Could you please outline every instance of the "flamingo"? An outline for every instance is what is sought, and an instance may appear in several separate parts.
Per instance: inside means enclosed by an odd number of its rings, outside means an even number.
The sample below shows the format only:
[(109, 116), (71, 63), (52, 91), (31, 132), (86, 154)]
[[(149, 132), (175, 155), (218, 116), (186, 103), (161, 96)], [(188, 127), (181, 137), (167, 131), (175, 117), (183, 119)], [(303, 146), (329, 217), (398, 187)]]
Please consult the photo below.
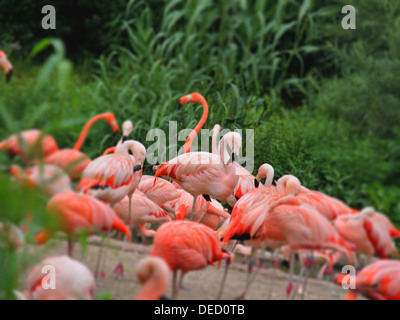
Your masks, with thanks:
[[(29, 296), (35, 300), (76, 300), (81, 299), (88, 300), (92, 300), (96, 286), (94, 277), (91, 271), (82, 263), (67, 256), (54, 256), (43, 259), (38, 265), (34, 266), (28, 275), (26, 283), (29, 291)], [(43, 280), (46, 284), (46, 277), (49, 277), (43, 272), (45, 266), (52, 266), (55, 270), (54, 274), (55, 288), (47, 288), (43, 287)]]
[(130, 120), (126, 120), (122, 125), (122, 130), (123, 134), (121, 138), (118, 142), (117, 145), (106, 149), (103, 153), (103, 155), (108, 155), (106, 154), (114, 153), (116, 148), (120, 146), (121, 144), (127, 140), (133, 129), (133, 124)]
[[(74, 236), (78, 230), (85, 230), (91, 232), (108, 232), (114, 229), (125, 234), (128, 239), (130, 239), (130, 232), (128, 228), (116, 214), (110, 206), (90, 196), (76, 193), (72, 191), (67, 191), (54, 195), (49, 201), (47, 205), (47, 211), (56, 218), (60, 225), (51, 230), (45, 230), (35, 237), (38, 244), (45, 244), (51, 236), (57, 231), (63, 231), (72, 236)], [(68, 239), (68, 254), (72, 257), (72, 242)]]
[(4, 71), (6, 78), (6, 82), (9, 82), (12, 76), (13, 71), (13, 67), (4, 51), (0, 50), (0, 69), (1, 67)]
[[(93, 160), (83, 172), (81, 182), (77, 185), (77, 190), (92, 194), (96, 197), (113, 205), (121, 200), (127, 195), (130, 203), (131, 198), (139, 183), (142, 175), (142, 170), (146, 155), (146, 149), (140, 142), (133, 140), (128, 140), (121, 144), (115, 151), (115, 153), (99, 157)], [(131, 212), (131, 204), (129, 206), (129, 212)], [(131, 151), (133, 156), (128, 153)]]
[(94, 123), (100, 120), (104, 120), (108, 122), (112, 128), (113, 132), (119, 131), (119, 126), (113, 113), (107, 112), (105, 113), (99, 114), (93, 117), (85, 124), (77, 141), (72, 149), (64, 149), (58, 150), (45, 157), (45, 163), (56, 165), (61, 168), (66, 170), (71, 178), (72, 179), (79, 179), (84, 169), (88, 166), (90, 162), (90, 158), (80, 151), (82, 145), (86, 137), (89, 130)]
[(141, 180), (138, 186), (138, 190), (144, 193), (147, 197), (158, 205), (161, 206), (167, 202), (177, 199), (179, 195), (177, 189), (173, 184), (166, 180), (161, 178), (155, 178), (149, 175), (143, 175)]
[(183, 150), (184, 153), (189, 153), (192, 144), (199, 131), (200, 131), (207, 119), (208, 115), (208, 105), (204, 97), (200, 94), (196, 92), (195, 92), (188, 95), (184, 96), (179, 99), (179, 107), (187, 103), (201, 103), (201, 104), (203, 108), (203, 112), (202, 116), (200, 120), (196, 126), (189, 135), (186, 141), (185, 142)]
[(334, 226), (342, 237), (356, 246), (356, 252), (367, 254), (370, 258), (376, 253), (381, 258), (386, 258), (391, 254), (398, 254), (397, 250), (393, 241), (391, 234), (396, 236), (395, 230), (399, 231), (392, 226), (389, 219), (383, 215), (376, 212), (372, 207), (366, 207), (363, 210), (356, 214), (340, 215), (334, 222)]
[(170, 277), (170, 270), (168, 266), (164, 260), (160, 258), (156, 257), (147, 257), (141, 260), (140, 260), (136, 268), (136, 276), (141, 284), (142, 288), (139, 293), (135, 296), (134, 300), (158, 300), (162, 298), (165, 291), (166, 291)]
[[(131, 201), (132, 205), (134, 209), (131, 216), (130, 222), (130, 226), (138, 226), (144, 238), (145, 237), (153, 237), (156, 232), (153, 230), (148, 230), (144, 227), (146, 223), (158, 223), (158, 224), (172, 220), (170, 214), (163, 209), (151, 200), (147, 198), (145, 194), (138, 190), (136, 190), (133, 195)], [(115, 204), (113, 208), (119, 217), (124, 221), (128, 221), (129, 217), (129, 200), (127, 196)]]
[(12, 165), (10, 169), (10, 174), (20, 181), (26, 181), (28, 185), (37, 187), (40, 190), (46, 195), (50, 197), (58, 193), (71, 190), (70, 183), (70, 178), (63, 170), (56, 166), (52, 165), (44, 164), (40, 164), (29, 168), (24, 171), (23, 169), (16, 165)]
[(193, 216), (196, 199), (199, 195), (203, 195), (207, 201), (211, 201), (210, 196), (220, 201), (224, 201), (231, 196), (238, 181), (234, 164), (226, 164), (222, 163), (220, 157), (207, 152), (190, 152), (179, 156), (155, 168), (156, 172), (155, 176), (160, 178), (160, 176), (171, 179), (179, 184), (184, 190), (188, 192), (194, 197), (192, 209), (192, 216)]
[(32, 159), (36, 159), (40, 156), (45, 157), (58, 150), (57, 144), (55, 140), (52, 136), (43, 134), (40, 130), (34, 129), (30, 129), (21, 132), (17, 134), (12, 135), (6, 139), (0, 142), (0, 150), (4, 150), (10, 154), (15, 155), (19, 155), (27, 161)]
[[(231, 145), (231, 150), (240, 150), (242, 143), (242, 139), (239, 133), (235, 132), (230, 132), (224, 135), (219, 142), (218, 147), (216, 144), (217, 140), (217, 136), (222, 128), (218, 124), (213, 127), (212, 144), (212, 150), (213, 154), (219, 154), (225, 163), (231, 159), (232, 155), (229, 155), (226, 149), (227, 145)], [(232, 208), (235, 204), (237, 199), (241, 198), (245, 194), (249, 192), (255, 188), (254, 181), (255, 177), (251, 173), (236, 162), (234, 162), (236, 169), (236, 174), (239, 175), (239, 180), (234, 190), (233, 197), (228, 198), (228, 203)]]
[[(350, 246), (342, 239), (329, 221), (325, 217), (312, 207), (302, 202), (298, 198), (289, 195), (274, 202), (270, 205), (264, 223), (264, 235), (270, 239), (279, 240), (287, 242), (291, 250), (306, 249), (310, 250), (321, 249), (330, 249), (341, 252), (346, 255), (350, 264), (353, 258)], [(287, 291), (287, 298), (290, 296), (292, 285), (293, 263), (291, 263), (291, 269)], [(309, 270), (311, 264), (308, 263), (302, 267), (302, 273), (307, 267), (307, 275), (305, 279), (307, 279)], [(305, 291), (306, 282), (305, 281), (304, 290)]]
[[(160, 226), (155, 235), (152, 249), (149, 256), (156, 256), (165, 260), (169, 267), (173, 272), (173, 289), (172, 298), (176, 299), (185, 274), (190, 271), (203, 269), (208, 265), (225, 258), (229, 258), (229, 254), (223, 252), (221, 248), (220, 242), (218, 237), (214, 231), (208, 227), (199, 223), (190, 221), (171, 221)], [(176, 286), (177, 273), (181, 269), (181, 274), (178, 286)]]
[[(211, 201), (207, 201), (204, 197), (198, 197), (196, 201), (194, 212), (192, 219), (194, 221), (202, 221), (206, 215), (212, 215), (226, 219), (230, 216), (223, 208), (215, 199), (211, 199)], [(178, 189), (179, 194), (177, 199), (167, 202), (168, 206), (172, 207), (176, 213), (176, 220), (190, 219), (194, 197), (189, 193), (182, 189)]]
[[(357, 273), (355, 277), (355, 288), (346, 295), (345, 299), (357, 299), (357, 294), (361, 294), (370, 299), (377, 300), (400, 300), (400, 261), (396, 260), (390, 260), (382, 259), (384, 260), (379, 260), (367, 266)], [(346, 281), (345, 276), (350, 277), (346, 274), (340, 274), (335, 277), (335, 282), (340, 285), (342, 285), (343, 281)]]
[[(328, 220), (333, 221), (337, 217), (342, 214), (354, 213), (358, 212), (358, 211), (348, 206), (344, 203), (338, 199), (329, 196), (323, 193), (316, 191), (310, 190), (301, 185), (301, 182), (295, 177), (291, 175), (285, 175), (278, 180), (277, 185), (277, 191), (283, 195), (287, 195), (290, 193), (295, 196), (302, 201), (310, 205), (316, 209), (328, 219)], [(290, 185), (290, 191), (288, 188), (288, 182)]]

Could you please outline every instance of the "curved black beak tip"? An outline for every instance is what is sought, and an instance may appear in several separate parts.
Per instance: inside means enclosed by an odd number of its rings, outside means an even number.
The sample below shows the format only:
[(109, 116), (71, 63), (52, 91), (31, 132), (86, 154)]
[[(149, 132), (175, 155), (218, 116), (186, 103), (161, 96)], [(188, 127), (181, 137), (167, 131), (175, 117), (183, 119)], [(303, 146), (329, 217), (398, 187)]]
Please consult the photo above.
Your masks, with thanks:
[(125, 143), (123, 142), (127, 141), (128, 137), (124, 135), (123, 135), (122, 139), (122, 143)]
[(231, 156), (231, 161), (234, 162), (238, 157), (236, 153), (232, 153)]
[(177, 108), (180, 109), (181, 109), (182, 105), (180, 101), (179, 100)]
[(13, 69), (10, 69), (8, 73), (6, 75), (6, 82), (8, 83), (11, 79), (13, 73)]
[(255, 187), (258, 188), (259, 186), (259, 182), (255, 177), (254, 181)]
[(142, 169), (142, 167), (139, 163), (139, 165), (136, 165), (133, 170), (133, 172), (136, 172)]

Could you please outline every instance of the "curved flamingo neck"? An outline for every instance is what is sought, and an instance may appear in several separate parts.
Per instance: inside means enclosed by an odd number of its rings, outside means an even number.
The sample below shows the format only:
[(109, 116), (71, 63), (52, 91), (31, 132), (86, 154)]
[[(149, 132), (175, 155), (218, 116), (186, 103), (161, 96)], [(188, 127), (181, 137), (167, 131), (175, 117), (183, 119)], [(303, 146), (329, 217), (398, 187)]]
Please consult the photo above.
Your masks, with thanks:
[(208, 116), (208, 105), (205, 99), (201, 97), (197, 102), (201, 103), (203, 107), (203, 114), (199, 122), (190, 134), (187, 139), (184, 145), (184, 150), (183, 148), (184, 153), (186, 153), (190, 152), (190, 149), (194, 139), (203, 126)]
[(155, 278), (151, 278), (144, 284), (140, 292), (136, 295), (135, 300), (158, 300), (162, 296), (166, 289), (162, 282)]
[(102, 119), (106, 119), (108, 115), (104, 114), (100, 114), (93, 117), (86, 123), (82, 130), (80, 135), (73, 148), (75, 150), (80, 150), (81, 147), (92, 125), (96, 122)]

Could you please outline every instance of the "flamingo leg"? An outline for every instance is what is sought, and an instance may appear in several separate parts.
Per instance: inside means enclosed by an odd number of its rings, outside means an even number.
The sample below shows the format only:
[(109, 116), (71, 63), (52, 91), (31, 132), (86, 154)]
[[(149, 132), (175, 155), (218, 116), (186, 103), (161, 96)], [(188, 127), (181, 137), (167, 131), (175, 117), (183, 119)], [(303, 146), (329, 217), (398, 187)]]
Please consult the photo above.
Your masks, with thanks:
[[(279, 256), (278, 254), (280, 250), (280, 248), (277, 248), (274, 252), (272, 256), (273, 263), (272, 267), (273, 267), (271, 284), (270, 285), (268, 297), (268, 300), (271, 300), (274, 284), (275, 274), (276, 276), (276, 271), (279, 265)], [(277, 258), (276, 259), (273, 257), (277, 256)]]
[(298, 276), (295, 284), (294, 289), (292, 292), (291, 300), (294, 300), (296, 296), (296, 294), (298, 290), (299, 285), (303, 277), (304, 273), (306, 269), (305, 265), (302, 265), (300, 272)]
[[(217, 300), (220, 300), (221, 298), (224, 287), (226, 280), (230, 264), (231, 264), (231, 260), (229, 257), (225, 262), (225, 268), (223, 278), (221, 283), (219, 292), (217, 298)], [(239, 242), (237, 241), (233, 241), (231, 245), (231, 251), (232, 253), (236, 246), (236, 244)]]
[(307, 267), (307, 268), (305, 277), (303, 285), (303, 290), (301, 294), (301, 300), (304, 300), (305, 292), (306, 294), (307, 283), (310, 271), (314, 258), (314, 253), (312, 250), (310, 260), (311, 260), (309, 264), (305, 266)]
[(72, 240), (70, 238), (68, 241), (68, 256), (72, 258), (73, 258), (73, 252), (74, 244)]
[(195, 208), (197, 197), (198, 196), (194, 197), (192, 208), (191, 216), (190, 217), (190, 221), (193, 221), (194, 214)]
[[(247, 292), (259, 271), (261, 266), (261, 263), (258, 263), (256, 271), (255, 271), (252, 276), (252, 272), (253, 266), (256, 260), (257, 249), (254, 246), (252, 249), (252, 256), (250, 260), (249, 261), (248, 275), (246, 285), (243, 292), (240, 297), (240, 298), (244, 299)], [(260, 262), (263, 260), (261, 258)]]
[(100, 243), (98, 256), (96, 264), (95, 273), (96, 280), (99, 276), (99, 272), (101, 259), (103, 250), (104, 239), (105, 238), (101, 237), (101, 241)]
[(177, 280), (177, 276), (178, 270), (174, 270), (173, 273), (173, 277), (172, 282), (173, 280), (172, 295), (172, 299), (175, 300), (176, 300), (178, 291), (177, 288), (177, 283), (176, 285)]
[(217, 296), (216, 300), (220, 300), (222, 295), (223, 290), (226, 280), (230, 264), (231, 263), (230, 258), (227, 258), (225, 261), (225, 268), (223, 278), (221, 283), (219, 292)]
[(293, 250), (290, 255), (289, 261), (290, 263), (290, 271), (288, 284), (286, 290), (286, 300), (288, 300), (290, 296), (291, 292), (293, 288), (293, 280), (294, 264), (295, 256)]

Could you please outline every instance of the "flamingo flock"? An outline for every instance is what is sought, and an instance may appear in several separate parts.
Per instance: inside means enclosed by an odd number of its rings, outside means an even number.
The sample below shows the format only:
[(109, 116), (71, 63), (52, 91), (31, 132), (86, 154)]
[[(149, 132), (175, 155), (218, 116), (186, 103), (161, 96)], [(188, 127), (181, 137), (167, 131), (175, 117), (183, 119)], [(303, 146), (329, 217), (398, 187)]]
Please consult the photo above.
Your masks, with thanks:
[[(400, 261), (388, 258), (399, 255), (393, 239), (400, 238), (400, 232), (385, 215), (370, 207), (359, 210), (350, 207), (340, 200), (303, 186), (297, 177), (287, 174), (274, 182), (274, 169), (268, 162), (261, 165), (254, 176), (236, 161), (242, 145), (240, 134), (233, 132), (223, 135), (217, 144), (221, 126), (214, 124), (211, 151), (191, 152), (191, 145), (207, 120), (209, 111), (206, 99), (200, 93), (192, 93), (179, 98), (179, 104), (200, 103), (203, 107), (202, 117), (185, 142), (182, 154), (153, 168), (154, 175), (143, 175), (147, 148), (140, 142), (129, 138), (135, 125), (128, 120), (122, 124), (122, 136), (117, 145), (109, 148), (95, 159), (90, 159), (80, 150), (91, 125), (100, 120), (105, 120), (114, 132), (120, 130), (116, 117), (109, 112), (96, 115), (87, 122), (73, 148), (60, 149), (53, 137), (35, 128), (16, 133), (0, 142), (0, 150), (22, 158), (26, 166), (12, 165), (9, 170), (10, 178), (16, 183), (22, 183), (42, 192), (47, 199), (48, 218), (55, 221), (55, 225), (36, 234), (34, 245), (41, 245), (60, 232), (65, 234), (68, 245), (68, 255), (45, 258), (29, 272), (26, 283), (27, 291), (15, 295), (27, 299), (93, 299), (98, 275), (74, 257), (74, 244), (82, 231), (88, 234), (106, 234), (120, 241), (122, 256), (136, 228), (146, 246), (148, 238), (153, 238), (150, 255), (139, 262), (136, 268), (136, 277), (143, 288), (133, 299), (164, 299), (168, 285), (172, 278), (172, 299), (177, 299), (185, 274), (206, 268), (209, 265), (226, 266), (221, 273), (220, 299), (230, 266), (239, 251), (246, 256), (249, 264), (247, 280), (238, 298), (244, 299), (259, 270), (263, 266), (269, 249), (273, 256), (285, 257), (289, 264), (289, 280), (285, 291), (287, 299), (294, 299), (301, 284), (303, 300), (312, 264), (322, 266), (319, 274), (321, 278), (338, 263), (361, 266), (358, 258), (362, 253), (368, 257), (366, 265), (353, 276), (356, 286), (347, 293), (346, 298), (354, 300), (359, 293), (370, 299), (400, 299)], [(0, 231), (7, 240), (7, 247), (15, 250), (24, 245), (23, 235), (18, 226), (5, 222), (0, 225)], [(57, 271), (57, 289), (49, 291), (42, 288), (44, 275), (40, 272), (43, 265), (53, 265)], [(4, 53), (0, 50), (0, 63), (9, 81), (13, 67)], [(294, 272), (297, 255), (302, 269), (296, 278)], [(337, 274), (334, 280), (339, 285), (343, 283), (344, 275)], [(75, 191), (72, 183), (78, 179)], [(252, 270), (255, 263), (258, 270)]]

